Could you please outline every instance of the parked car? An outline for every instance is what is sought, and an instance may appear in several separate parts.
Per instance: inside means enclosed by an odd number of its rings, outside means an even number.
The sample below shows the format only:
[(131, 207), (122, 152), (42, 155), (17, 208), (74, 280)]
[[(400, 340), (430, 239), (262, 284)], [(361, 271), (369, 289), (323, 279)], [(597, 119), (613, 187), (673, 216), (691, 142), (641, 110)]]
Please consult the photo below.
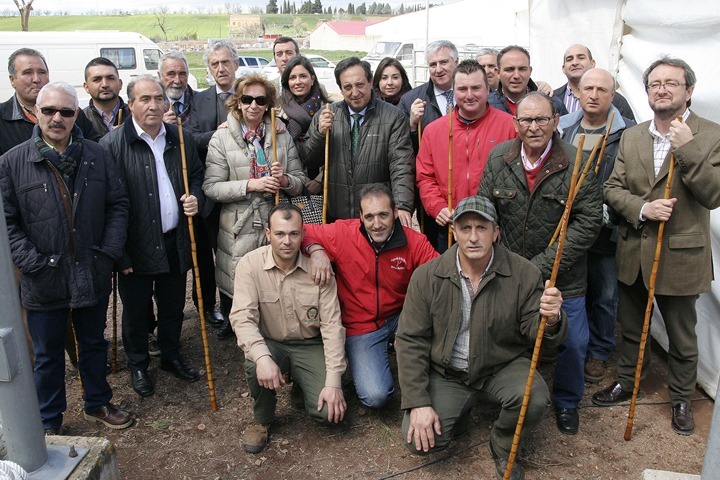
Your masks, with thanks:
[[(303, 54), (312, 64), (318, 80), (325, 88), (328, 94), (337, 93), (340, 91), (335, 80), (334, 74), (335, 64), (326, 58), (315, 54)], [(280, 77), (274, 59), (262, 69), (262, 73), (270, 80), (274, 80)]]
[[(268, 60), (262, 57), (250, 56), (238, 56), (239, 67), (236, 71), (236, 78), (238, 78), (249, 73), (260, 73), (264, 67), (270, 63)], [(206, 79), (209, 86), (215, 86), (215, 81), (207, 67)]]

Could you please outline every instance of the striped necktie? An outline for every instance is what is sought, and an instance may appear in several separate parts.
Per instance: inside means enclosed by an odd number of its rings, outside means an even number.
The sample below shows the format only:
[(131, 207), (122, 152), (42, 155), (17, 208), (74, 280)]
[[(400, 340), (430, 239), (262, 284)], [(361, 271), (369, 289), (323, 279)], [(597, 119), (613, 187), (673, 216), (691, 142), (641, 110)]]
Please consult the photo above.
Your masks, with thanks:
[(445, 113), (448, 114), (451, 110), (454, 105), (454, 94), (452, 89), (451, 89), (447, 91), (442, 94), (446, 97), (447, 102), (446, 105), (446, 109)]
[(353, 125), (351, 131), (351, 156), (352, 160), (355, 160), (358, 149), (359, 144), (360, 132), (360, 123), (363, 115), (355, 113), (350, 115), (353, 119)]

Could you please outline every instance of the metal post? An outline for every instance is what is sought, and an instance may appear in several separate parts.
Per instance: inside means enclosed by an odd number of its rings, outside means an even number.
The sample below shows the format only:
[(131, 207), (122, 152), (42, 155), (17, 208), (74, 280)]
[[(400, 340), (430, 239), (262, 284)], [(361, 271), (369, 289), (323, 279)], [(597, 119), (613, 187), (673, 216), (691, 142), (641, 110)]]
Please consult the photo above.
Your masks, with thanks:
[(710, 430), (707, 443), (703, 467), (701, 476), (701, 480), (716, 480), (720, 479), (720, 382), (715, 397), (715, 402)]
[(12, 259), (10, 253), (4, 210), (0, 197), (0, 415), (7, 452), (6, 459), (15, 462), (29, 472), (37, 470), (47, 462), (48, 455), (33, 378), (32, 369), (20, 311), (20, 306)]

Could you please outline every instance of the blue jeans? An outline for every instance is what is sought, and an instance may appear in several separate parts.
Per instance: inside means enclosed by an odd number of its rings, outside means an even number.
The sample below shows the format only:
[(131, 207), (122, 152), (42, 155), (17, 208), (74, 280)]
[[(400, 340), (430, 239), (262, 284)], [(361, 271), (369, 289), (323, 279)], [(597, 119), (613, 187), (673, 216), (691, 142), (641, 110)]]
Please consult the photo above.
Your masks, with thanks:
[(28, 329), (32, 338), (35, 358), (33, 367), (35, 384), (44, 429), (59, 428), (62, 424), (63, 414), (67, 407), (65, 389), (65, 341), (68, 318), (71, 314), (78, 347), (78, 366), (83, 389), (84, 410), (90, 412), (94, 411), (110, 402), (113, 393), (106, 380), (107, 342), (104, 337), (108, 297), (100, 299), (96, 306), (76, 309), (34, 310), (27, 310), (27, 319)]
[(362, 404), (367, 407), (376, 409), (381, 408), (386, 404), (394, 392), (394, 384), (388, 358), (388, 343), (396, 333), (398, 323), (399, 313), (386, 320), (378, 330), (365, 334), (346, 337), (346, 353), (348, 358), (350, 369), (356, 392)]
[(587, 358), (598, 360), (607, 361), (611, 352), (616, 348), (616, 342), (614, 333), (618, 301), (618, 294), (615, 256), (588, 253), (588, 288), (586, 296), (586, 303), (589, 327), (589, 341), (587, 349)]
[(584, 296), (563, 299), (562, 307), (567, 315), (568, 327), (568, 333), (566, 339), (558, 348), (558, 353), (553, 385), (553, 398), (558, 408), (577, 408), (582, 398), (584, 390), (584, 364), (589, 336), (588, 323)]

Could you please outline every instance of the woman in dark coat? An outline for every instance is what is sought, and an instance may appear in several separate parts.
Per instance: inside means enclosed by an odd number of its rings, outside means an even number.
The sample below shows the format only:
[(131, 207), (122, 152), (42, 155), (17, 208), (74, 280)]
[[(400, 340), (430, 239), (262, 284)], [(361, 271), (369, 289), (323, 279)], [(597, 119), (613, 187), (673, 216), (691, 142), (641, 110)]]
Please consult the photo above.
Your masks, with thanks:
[(397, 106), (403, 94), (404, 94), (412, 88), (405, 70), (401, 63), (396, 59), (392, 57), (385, 57), (379, 64), (375, 72), (373, 79), (373, 88), (375, 93), (380, 99)]

